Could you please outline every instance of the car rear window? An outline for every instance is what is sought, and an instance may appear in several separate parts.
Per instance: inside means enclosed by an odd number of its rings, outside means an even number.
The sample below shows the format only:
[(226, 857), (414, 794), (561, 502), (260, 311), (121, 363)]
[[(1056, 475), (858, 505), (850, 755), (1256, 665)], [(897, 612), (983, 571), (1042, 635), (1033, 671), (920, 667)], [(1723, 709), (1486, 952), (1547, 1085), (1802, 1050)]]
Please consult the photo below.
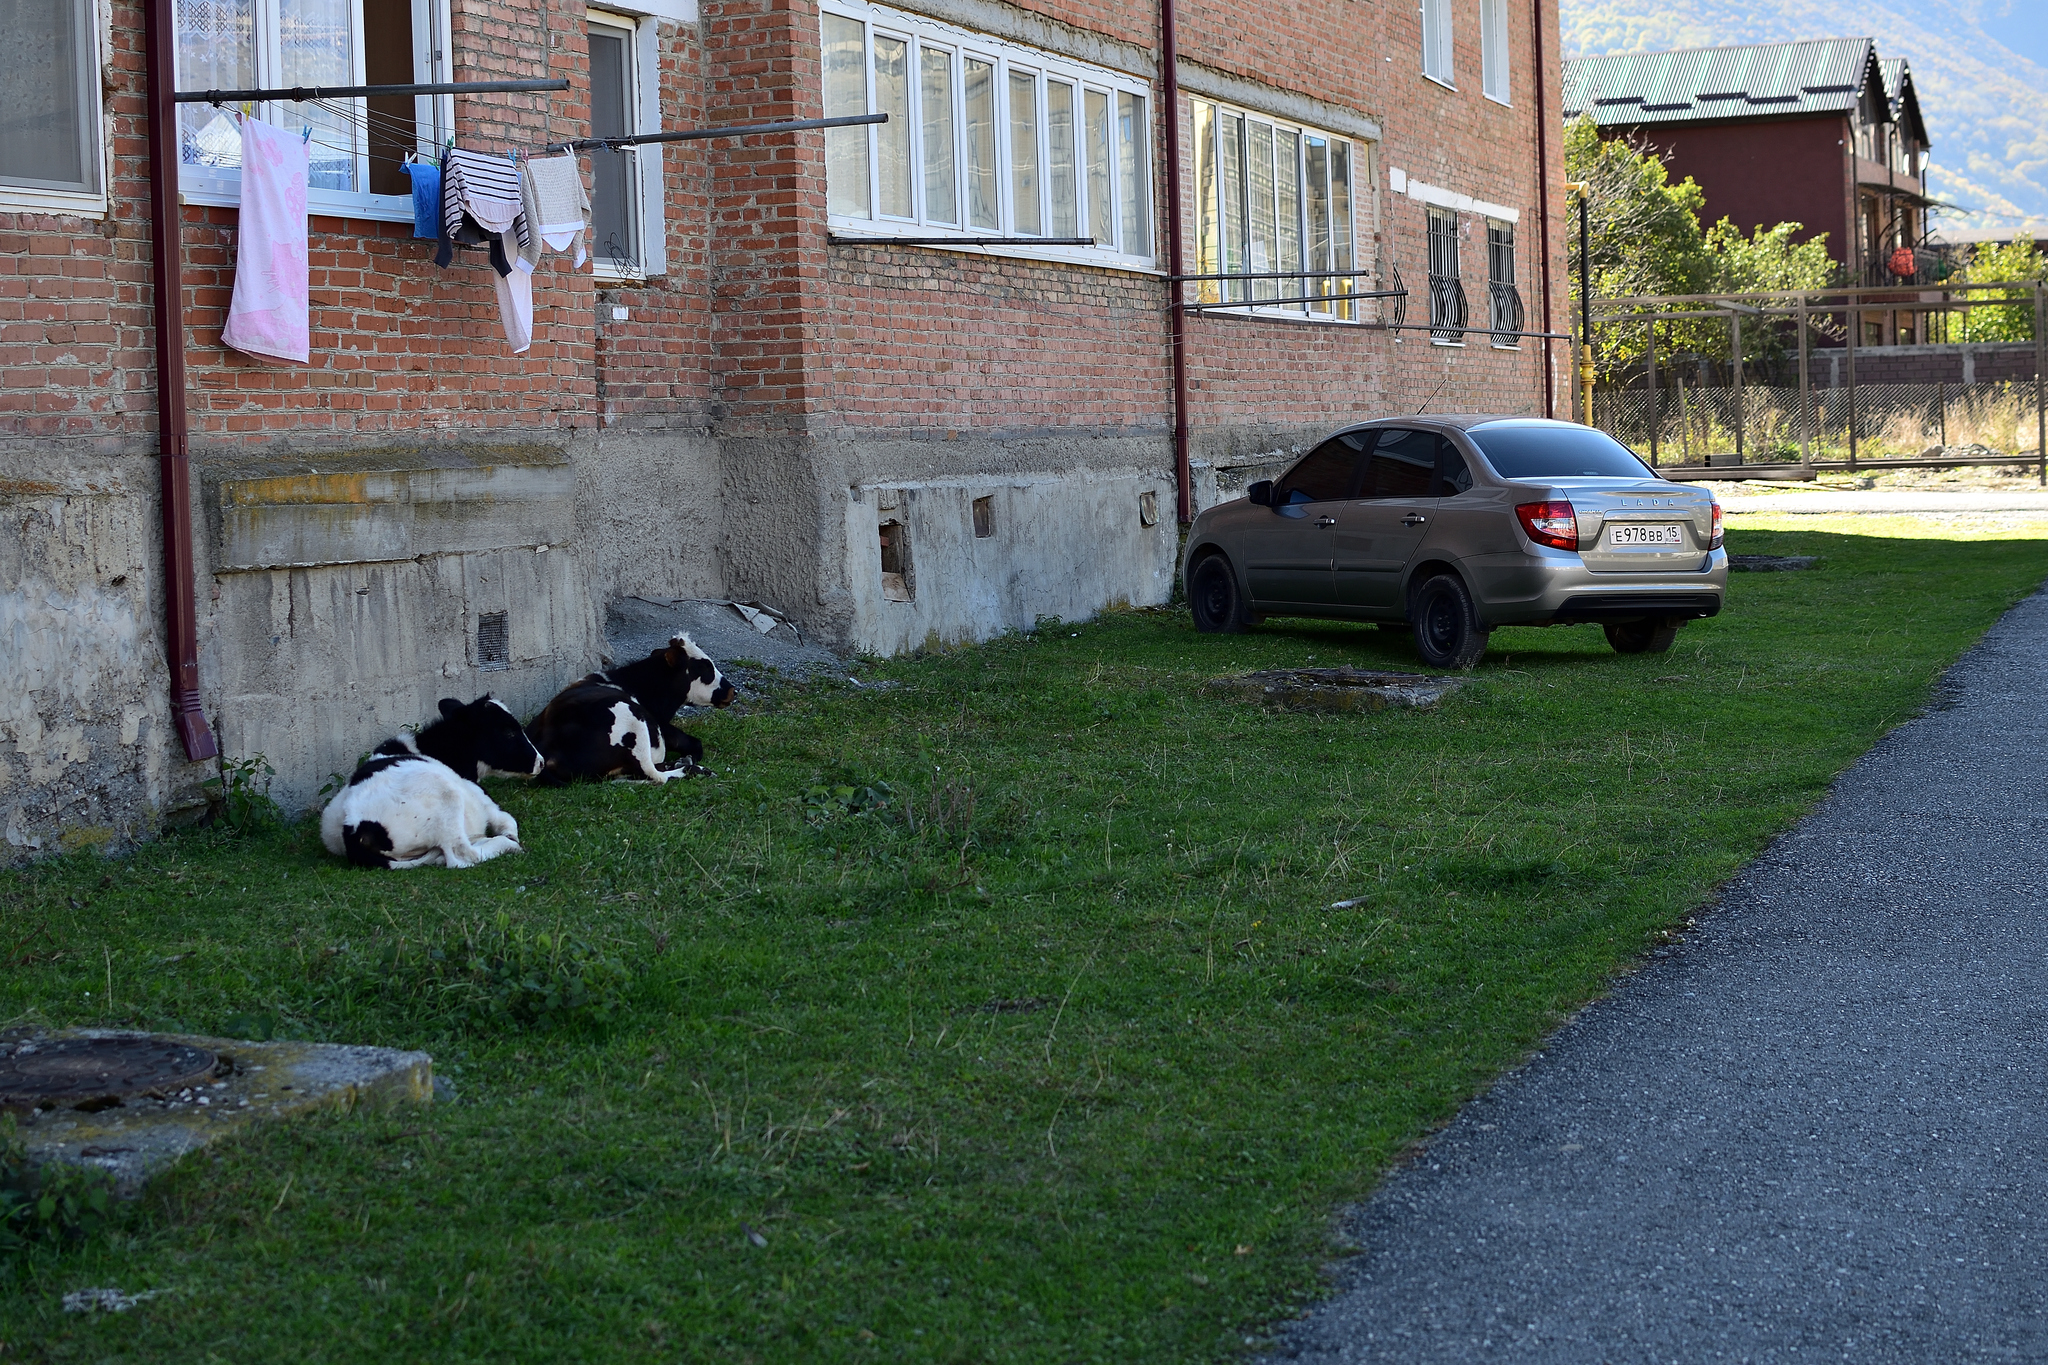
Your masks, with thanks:
[(1587, 477), (1647, 478), (1656, 476), (1627, 448), (1604, 433), (1587, 428), (1502, 426), (1473, 428), (1466, 433), (1501, 477), (1508, 479)]

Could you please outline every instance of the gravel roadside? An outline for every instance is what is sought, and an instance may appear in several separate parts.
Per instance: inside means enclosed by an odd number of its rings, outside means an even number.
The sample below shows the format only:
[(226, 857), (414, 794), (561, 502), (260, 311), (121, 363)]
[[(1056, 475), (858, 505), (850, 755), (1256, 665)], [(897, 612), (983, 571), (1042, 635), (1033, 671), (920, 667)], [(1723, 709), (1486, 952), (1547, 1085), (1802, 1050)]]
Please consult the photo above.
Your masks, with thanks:
[(1931, 713), (1902, 726), (1847, 772), (1820, 809), (1735, 878), (1694, 930), (1558, 1032), (1539, 1056), (1467, 1108), (1348, 1220), (1359, 1253), (1337, 1267), (1337, 1295), (1285, 1330), (1271, 1359), (1307, 1362), (1946, 1362), (2048, 1360), (2048, 933), (2048, 592), (2019, 604), (1953, 669)]

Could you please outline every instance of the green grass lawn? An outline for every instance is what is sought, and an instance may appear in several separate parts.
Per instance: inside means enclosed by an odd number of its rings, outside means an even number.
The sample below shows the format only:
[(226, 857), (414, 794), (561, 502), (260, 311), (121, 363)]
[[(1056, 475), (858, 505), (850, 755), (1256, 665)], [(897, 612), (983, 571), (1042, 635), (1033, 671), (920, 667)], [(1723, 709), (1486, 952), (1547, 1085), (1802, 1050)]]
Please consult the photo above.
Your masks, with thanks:
[[(1917, 713), (1939, 673), (2048, 572), (2048, 541), (1874, 538), (1804, 517), (1798, 530), (1737, 530), (1738, 551), (1822, 555), (1817, 572), (1736, 576), (1724, 616), (1689, 626), (1667, 656), (1616, 657), (1593, 628), (1501, 630), (1468, 688), (1431, 713), (1280, 715), (1200, 696), (1200, 680), (1234, 670), (1314, 663), (1414, 667), (1404, 634), (1280, 621), (1240, 638), (1198, 637), (1180, 610), (1132, 612), (867, 670), (893, 690), (816, 686), (698, 724), (716, 780), (549, 791), (500, 783), (528, 851), (465, 872), (362, 873), (328, 858), (310, 824), (251, 834), (187, 832), (112, 863), (83, 855), (0, 875), (0, 1019), (214, 1031), (272, 1025), (280, 1035), (430, 1049), (460, 1100), (425, 1111), (306, 1119), (217, 1149), (164, 1178), (99, 1241), (0, 1268), (0, 1336), (6, 1361), (1195, 1361), (1232, 1356), (1319, 1292), (1342, 1205), (1692, 912), (1886, 730)], [(89, 1285), (166, 1292), (127, 1314), (66, 1318), (59, 1295)], [(580, 962), (591, 1003), (550, 1009), (543, 988)], [(518, 973), (468, 974), (467, 951), (510, 953)]]

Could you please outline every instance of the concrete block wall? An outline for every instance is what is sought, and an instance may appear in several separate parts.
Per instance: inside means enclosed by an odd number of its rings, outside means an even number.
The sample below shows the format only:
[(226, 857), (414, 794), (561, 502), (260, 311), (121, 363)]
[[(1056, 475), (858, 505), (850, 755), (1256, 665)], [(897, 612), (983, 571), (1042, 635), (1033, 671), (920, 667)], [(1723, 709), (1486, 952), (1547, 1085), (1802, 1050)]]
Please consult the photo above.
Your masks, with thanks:
[[(2033, 380), (2036, 372), (2036, 350), (2032, 342), (1858, 348), (1855, 359), (1857, 384), (1961, 385), (1999, 383)], [(1809, 382), (1816, 387), (1842, 387), (1849, 381), (1846, 349), (1830, 348), (1809, 352)]]

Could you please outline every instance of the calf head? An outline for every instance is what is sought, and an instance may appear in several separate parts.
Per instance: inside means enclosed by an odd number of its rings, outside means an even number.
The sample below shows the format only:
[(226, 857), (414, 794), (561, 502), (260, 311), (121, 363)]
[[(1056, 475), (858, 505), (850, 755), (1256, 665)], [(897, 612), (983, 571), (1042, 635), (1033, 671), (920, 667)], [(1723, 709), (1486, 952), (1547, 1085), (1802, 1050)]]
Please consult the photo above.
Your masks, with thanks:
[(675, 671), (678, 682), (686, 685), (684, 697), (688, 705), (726, 707), (736, 697), (736, 689), (706, 654), (698, 648), (687, 633), (677, 633), (661, 656), (670, 669)]
[(443, 762), (464, 777), (479, 780), (489, 772), (521, 776), (539, 775), (543, 768), (542, 756), (510, 710), (488, 694), (467, 705), (452, 697), (439, 702), (442, 719), (421, 730), (415, 739), (420, 752)]

